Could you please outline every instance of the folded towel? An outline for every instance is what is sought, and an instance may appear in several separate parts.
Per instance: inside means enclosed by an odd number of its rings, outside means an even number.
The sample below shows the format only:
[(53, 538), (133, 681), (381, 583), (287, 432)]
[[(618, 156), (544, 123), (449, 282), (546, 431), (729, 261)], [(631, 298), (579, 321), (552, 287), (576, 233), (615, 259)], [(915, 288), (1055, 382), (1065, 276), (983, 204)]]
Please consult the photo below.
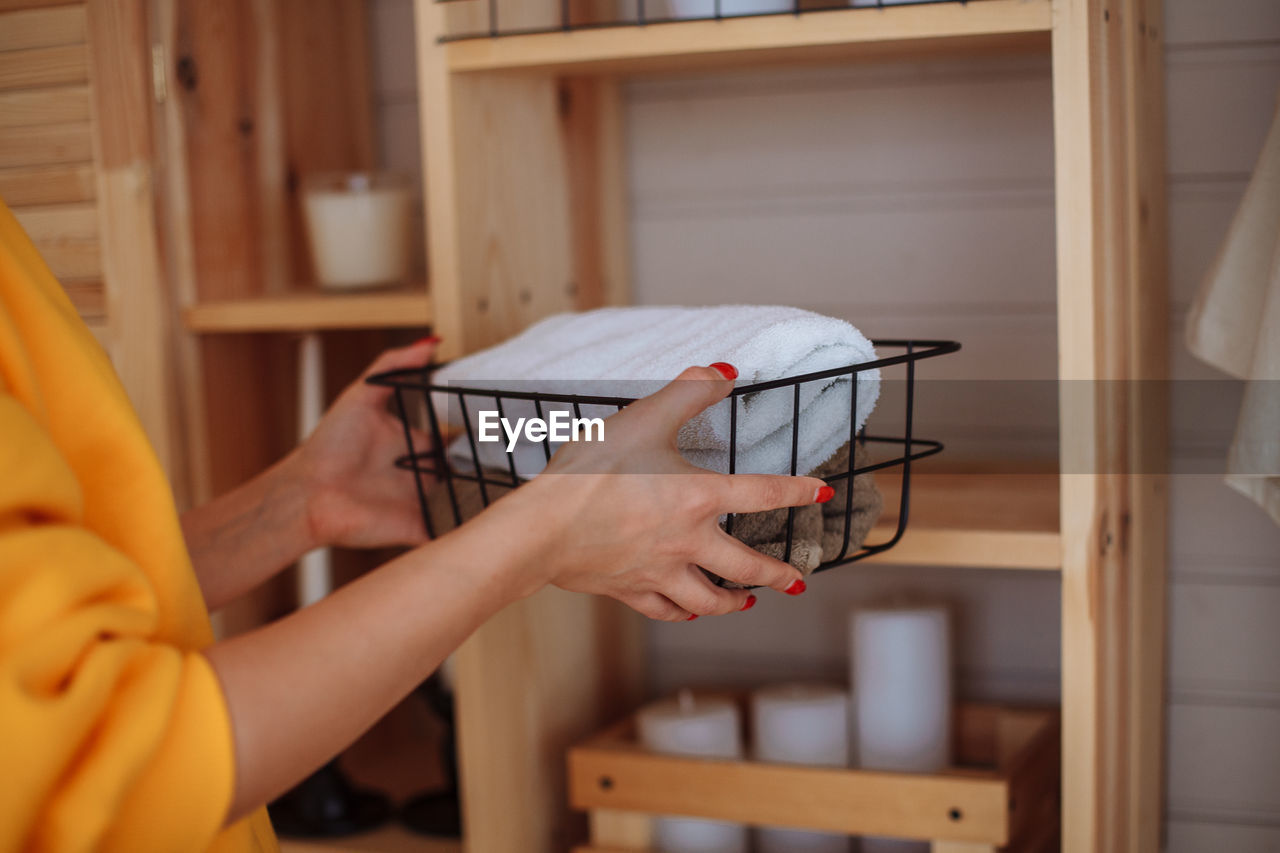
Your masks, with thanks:
[[(848, 478), (834, 481), (835, 496), (826, 503), (796, 508), (792, 528), (790, 563), (807, 576), (824, 561), (836, 560), (843, 548), (845, 557), (857, 553), (882, 513), (883, 499), (871, 473), (854, 477), (853, 495), (848, 516), (849, 540), (844, 548)], [(782, 559), (786, 553), (788, 509), (735, 516), (732, 532), (735, 538), (776, 559)], [(825, 479), (850, 471), (849, 444), (845, 443), (832, 458), (808, 474)], [(856, 445), (853, 468), (867, 465), (867, 454), (863, 445)], [(730, 588), (740, 588), (739, 584), (724, 580), (708, 572), (708, 576), (718, 584)]]
[[(870, 342), (848, 322), (787, 306), (723, 306), (700, 308), (664, 307), (609, 308), (550, 317), (502, 344), (451, 363), (435, 373), (436, 383), (499, 390), (637, 398), (654, 392), (689, 366), (725, 361), (739, 369), (738, 384), (752, 384), (865, 362), (877, 357)], [(742, 473), (790, 473), (794, 388), (785, 387), (743, 396), (738, 402), (736, 471)], [(796, 472), (813, 471), (849, 439), (850, 378), (845, 376), (802, 384)], [(679, 432), (679, 450), (695, 465), (727, 472), (731, 409), (727, 399), (689, 421)], [(861, 427), (879, 397), (879, 370), (858, 373), (856, 430)], [(545, 448), (521, 440), (513, 454), (517, 475), (525, 480), (541, 471), (546, 463)], [(481, 467), (509, 470), (504, 442), (478, 444)], [(452, 460), (467, 472), (476, 464), (465, 436), (449, 448)], [(437, 395), (437, 404), (455, 427), (465, 422), (455, 395)], [(537, 416), (532, 402), (503, 399), (504, 415), (509, 419)], [(465, 405), (474, 431), (479, 411), (494, 409), (493, 398), (467, 395)], [(617, 411), (614, 407), (582, 406), (582, 417), (607, 417)], [(570, 405), (543, 406), (544, 418), (554, 409), (571, 411)]]

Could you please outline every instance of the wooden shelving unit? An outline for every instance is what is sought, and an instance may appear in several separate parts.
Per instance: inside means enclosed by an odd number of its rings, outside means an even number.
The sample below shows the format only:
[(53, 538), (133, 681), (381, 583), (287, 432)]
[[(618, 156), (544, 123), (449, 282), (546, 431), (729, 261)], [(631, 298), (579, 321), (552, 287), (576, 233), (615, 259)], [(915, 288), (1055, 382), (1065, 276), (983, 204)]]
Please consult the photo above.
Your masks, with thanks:
[(388, 290), (346, 293), (300, 292), (277, 296), (264, 296), (202, 302), (183, 311), (183, 324), (189, 331), (202, 334), (228, 333), (410, 328), (425, 327), (431, 324), (430, 303), (425, 286)]
[[(1027, 50), (1049, 53), (1053, 61), (1058, 262), (1059, 376), (1092, 381), (1093, 393), (1062, 398), (1060, 468), (1071, 475), (928, 476), (915, 481), (911, 525), (902, 544), (879, 558), (893, 563), (1062, 570), (1063, 850), (1155, 852), (1160, 828), (1165, 506), (1163, 477), (1124, 472), (1164, 470), (1164, 403), (1137, 400), (1138, 380), (1164, 378), (1167, 330), (1164, 259), (1162, 26), (1160, 0), (980, 0), (445, 41), (440, 37), (489, 31), (488, 3), (416, 1), (433, 318), (448, 358), (498, 342), (551, 312), (629, 302), (626, 201), (619, 83), (627, 74), (757, 66), (761, 63), (853, 62)], [(458, 653), (457, 686), (468, 850), (492, 853), (560, 850), (573, 833), (566, 806), (562, 757), (571, 744), (624, 714), (641, 695), (643, 665), (639, 621), (611, 603), (550, 590), (510, 607), (479, 631)], [(631, 850), (645, 817), (593, 813), (593, 848)], [(553, 26), (560, 4), (500, 2), (502, 27), (514, 30)]]

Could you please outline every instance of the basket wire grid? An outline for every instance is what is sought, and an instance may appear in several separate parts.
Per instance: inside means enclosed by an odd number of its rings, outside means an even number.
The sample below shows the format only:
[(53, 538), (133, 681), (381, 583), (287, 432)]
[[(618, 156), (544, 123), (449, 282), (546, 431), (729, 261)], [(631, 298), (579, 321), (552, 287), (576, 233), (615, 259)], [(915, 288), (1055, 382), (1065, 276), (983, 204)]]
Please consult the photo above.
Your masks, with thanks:
[[(813, 573), (860, 560), (891, 548), (901, 540), (908, 524), (912, 462), (941, 452), (943, 444), (936, 440), (919, 438), (913, 435), (917, 362), (959, 351), (960, 343), (948, 341), (892, 339), (872, 341), (877, 350), (902, 350), (896, 354), (857, 364), (736, 387), (729, 393), (730, 409), (728, 473), (735, 474), (738, 452), (738, 426), (740, 402), (746, 395), (782, 388), (792, 388), (790, 475), (808, 473), (797, 471), (802, 385), (811, 382), (823, 382), (847, 376), (851, 383), (848, 435), (851, 449), (846, 470), (824, 478), (830, 486), (846, 481), (842, 547), (837, 555), (821, 561)], [(513, 489), (520, 485), (513, 452), (506, 452), (507, 472), (483, 468), (466, 397), (491, 398), (500, 419), (505, 417), (503, 400), (532, 402), (539, 418), (545, 418), (544, 405), (572, 405), (575, 417), (582, 418), (582, 406), (604, 406), (620, 411), (637, 398), (502, 390), (433, 383), (431, 374), (442, 365), (393, 370), (370, 377), (368, 383), (391, 388), (408, 453), (398, 459), (395, 465), (414, 474), (419, 504), (427, 534), (433, 539), (437, 535), (428, 502), (427, 483), (432, 478), (444, 484), (455, 525), (465, 521), (456, 483), (469, 481), (477, 486), (483, 508), (491, 505), (490, 488)], [(863, 543), (851, 552), (850, 540), (853, 512), (854, 477), (893, 467), (901, 467), (901, 486), (896, 528), (888, 540), (873, 544)], [(905, 366), (905, 409), (901, 435), (867, 435), (865, 430), (854, 433), (858, 418), (856, 384), (859, 373), (898, 365)], [(472, 460), (472, 472), (456, 470), (446, 458), (446, 445), (434, 396), (438, 394), (457, 399)], [(410, 409), (405, 397), (411, 393), (422, 395), (432, 447), (423, 450), (415, 446)], [(888, 458), (856, 466), (853, 442), (894, 449)], [(794, 531), (795, 507), (787, 511), (783, 562), (791, 560)], [(732, 535), (735, 515), (727, 515), (725, 531)], [(549, 442), (542, 441), (546, 461), (553, 455)]]
[(711, 14), (673, 17), (649, 14), (654, 0), (636, 0), (636, 9), (634, 17), (607, 20), (575, 21), (572, 9), (572, 0), (559, 0), (559, 22), (553, 25), (501, 29), (498, 0), (434, 0), (438, 3), (486, 2), (489, 27), (484, 31), (442, 35), (438, 40), (442, 43), (499, 37), (538, 35), (556, 32), (674, 23), (756, 17), (796, 16), (824, 12), (850, 12), (874, 10), (899, 5), (933, 5), (950, 4), (967, 5), (968, 0), (878, 0), (854, 6), (847, 0), (831, 0), (819, 3), (814, 0), (790, 0), (787, 7), (774, 10), (736, 13), (723, 11), (723, 0), (713, 0)]

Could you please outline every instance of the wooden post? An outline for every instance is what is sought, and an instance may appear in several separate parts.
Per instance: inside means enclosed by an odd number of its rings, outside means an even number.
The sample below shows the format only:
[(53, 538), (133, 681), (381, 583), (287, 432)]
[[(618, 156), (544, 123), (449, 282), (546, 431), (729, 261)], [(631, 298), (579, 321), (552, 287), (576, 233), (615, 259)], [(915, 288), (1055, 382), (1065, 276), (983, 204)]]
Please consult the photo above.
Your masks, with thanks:
[(1160, 831), (1166, 495), (1166, 304), (1161, 16), (1158, 0), (1055, 0), (1053, 48), (1057, 204), (1062, 493), (1061, 527), (1063, 542), (1064, 849), (1070, 851), (1157, 851)]
[[(466, 18), (484, 12), (485, 3), (444, 4), (419, 0), (416, 8), (421, 109), (426, 168), (429, 282), (436, 325), (446, 358), (494, 344), (544, 316), (577, 307), (579, 296), (575, 275), (586, 275), (584, 298), (595, 305), (626, 296), (620, 273), (620, 185), (605, 178), (620, 162), (615, 88), (580, 83), (567, 99), (559, 81), (549, 74), (506, 73), (454, 74), (437, 39), (445, 31), (484, 29), (486, 21)], [(640, 697), (640, 618), (614, 602), (549, 588), (506, 609), (479, 630), (457, 653), (457, 700), (465, 843), (475, 853), (547, 853), (566, 849), (584, 829), (568, 812), (564, 760), (569, 745), (625, 710)], [(571, 199), (598, 198), (602, 221), (588, 222), (571, 217)]]

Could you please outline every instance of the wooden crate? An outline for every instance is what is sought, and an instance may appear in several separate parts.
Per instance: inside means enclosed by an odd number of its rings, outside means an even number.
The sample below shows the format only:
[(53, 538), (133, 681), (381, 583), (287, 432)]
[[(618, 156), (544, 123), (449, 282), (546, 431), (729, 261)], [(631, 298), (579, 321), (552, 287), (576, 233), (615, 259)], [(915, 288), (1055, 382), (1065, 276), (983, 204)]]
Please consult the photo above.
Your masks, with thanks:
[(956, 708), (954, 733), (958, 766), (932, 775), (665, 756), (649, 752), (638, 744), (633, 715), (570, 749), (568, 759), (570, 805), (591, 813), (591, 846), (577, 848), (577, 853), (610, 853), (648, 849), (649, 815), (680, 815), (862, 835), (880, 835), (931, 841), (935, 851), (1036, 851), (1056, 849), (1059, 823), (1060, 717), (1056, 709), (965, 703)]

